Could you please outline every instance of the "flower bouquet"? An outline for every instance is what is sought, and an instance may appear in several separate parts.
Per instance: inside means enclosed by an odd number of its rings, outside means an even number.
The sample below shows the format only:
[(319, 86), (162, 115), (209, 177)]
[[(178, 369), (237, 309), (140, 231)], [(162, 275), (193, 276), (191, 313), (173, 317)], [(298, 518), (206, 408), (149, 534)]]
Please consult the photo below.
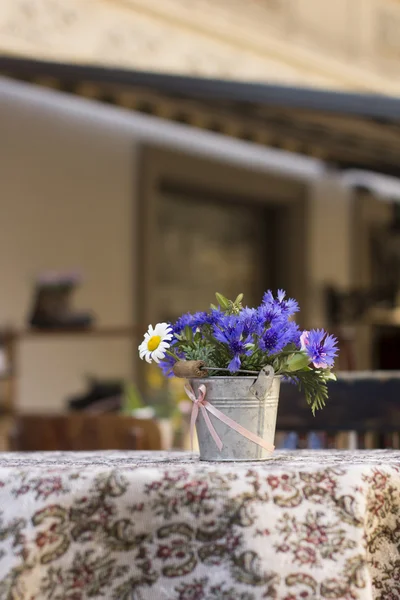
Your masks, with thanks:
[(280, 381), (284, 378), (298, 385), (313, 412), (324, 407), (328, 394), (327, 382), (336, 378), (331, 370), (337, 353), (337, 340), (322, 329), (301, 332), (293, 317), (299, 308), (295, 299), (287, 298), (284, 291), (279, 289), (276, 297), (269, 291), (265, 293), (261, 305), (257, 308), (244, 307), (242, 294), (232, 301), (217, 293), (217, 305), (212, 304), (209, 311), (182, 315), (175, 324), (160, 323), (154, 327), (150, 326), (139, 349), (140, 358), (158, 363), (165, 375), (185, 377), (190, 381), (184, 389), (193, 403), (191, 430), (196, 426), (200, 448), (200, 458), (207, 460), (265, 460), (273, 452)]

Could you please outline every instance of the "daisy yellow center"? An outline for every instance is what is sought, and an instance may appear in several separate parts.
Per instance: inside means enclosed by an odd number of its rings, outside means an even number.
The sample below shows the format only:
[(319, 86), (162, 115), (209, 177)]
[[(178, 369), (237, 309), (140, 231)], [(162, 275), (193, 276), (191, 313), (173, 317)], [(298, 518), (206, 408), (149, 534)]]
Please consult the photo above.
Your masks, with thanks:
[(161, 337), (157, 335), (153, 336), (148, 340), (148, 350), (152, 352), (153, 351), (157, 349), (161, 342)]

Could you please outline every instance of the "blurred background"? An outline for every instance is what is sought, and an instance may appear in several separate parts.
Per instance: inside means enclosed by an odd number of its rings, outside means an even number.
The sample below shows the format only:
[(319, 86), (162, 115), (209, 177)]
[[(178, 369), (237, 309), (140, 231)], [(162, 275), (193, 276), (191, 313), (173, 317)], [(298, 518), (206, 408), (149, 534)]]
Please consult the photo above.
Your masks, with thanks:
[[(345, 430), (345, 445), (398, 447), (400, 368), (400, 2), (396, 0), (194, 0), (2, 0), (0, 7), (0, 298), (1, 448), (8, 448), (13, 424), (25, 418), (62, 418), (71, 413), (120, 413), (158, 425), (162, 448), (187, 447), (187, 408), (179, 381), (166, 382), (157, 370), (138, 363), (137, 348), (148, 323), (176, 319), (183, 311), (207, 309), (216, 290), (231, 298), (243, 291), (247, 305), (258, 304), (265, 289), (282, 287), (301, 304), (300, 324), (305, 328), (327, 327), (340, 339), (339, 382), (324, 420), (310, 422), (291, 390), (282, 392), (281, 429), (299, 429), (295, 444), (335, 444)], [(326, 432), (335, 423), (330, 435), (310, 442), (310, 427)], [(146, 447), (138, 432), (134, 447)]]

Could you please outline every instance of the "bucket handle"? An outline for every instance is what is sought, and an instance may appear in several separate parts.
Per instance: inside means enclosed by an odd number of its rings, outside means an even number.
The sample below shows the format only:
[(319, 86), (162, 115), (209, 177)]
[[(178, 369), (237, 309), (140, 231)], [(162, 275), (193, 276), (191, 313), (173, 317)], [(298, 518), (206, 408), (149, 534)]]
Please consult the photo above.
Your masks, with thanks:
[[(252, 374), (257, 375), (257, 379), (255, 381), (251, 386), (249, 391), (259, 400), (264, 399), (266, 395), (270, 390), (272, 386), (273, 381), (275, 374), (273, 367), (271, 365), (267, 365), (259, 371), (252, 371), (240, 369), (236, 372), (241, 373)], [(202, 367), (208, 371), (228, 371), (228, 369), (221, 368), (207, 367)]]
[(261, 369), (255, 382), (251, 386), (249, 391), (259, 400), (264, 399), (267, 394), (271, 389), (275, 373), (273, 367), (268, 365)]

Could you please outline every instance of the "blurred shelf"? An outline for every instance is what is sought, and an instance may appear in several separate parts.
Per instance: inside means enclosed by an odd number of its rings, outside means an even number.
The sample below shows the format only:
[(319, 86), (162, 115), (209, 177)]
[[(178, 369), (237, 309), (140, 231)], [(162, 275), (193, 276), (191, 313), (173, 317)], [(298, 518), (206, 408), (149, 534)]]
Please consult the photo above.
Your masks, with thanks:
[(43, 329), (36, 328), (16, 329), (11, 328), (0, 330), (0, 337), (4, 346), (10, 371), (0, 376), (0, 381), (9, 382), (7, 398), (5, 402), (5, 408), (0, 409), (4, 412), (11, 414), (15, 412), (16, 402), (16, 387), (19, 371), (19, 364), (18, 366), (19, 354), (16, 349), (21, 341), (32, 339), (45, 339), (49, 341), (56, 338), (75, 338), (109, 339), (125, 338), (132, 342), (145, 331), (145, 328), (135, 325), (126, 325), (122, 326), (107, 326), (80, 328), (71, 329), (67, 328)]
[(79, 336), (104, 337), (131, 337), (141, 333), (144, 330), (139, 327), (134, 325), (130, 326), (119, 326), (70, 329), (65, 328), (49, 329), (39, 329), (31, 328), (20, 330), (12, 330), (4, 332), (4, 336), (11, 340), (16, 339), (21, 339), (47, 337), (75, 337)]
[(10, 372), (7, 372), (9, 373), (0, 374), (0, 383), (2, 382), (6, 382), (12, 380), (14, 377), (14, 373)]
[(365, 319), (368, 325), (381, 326), (396, 327), (400, 327), (400, 307), (396, 308), (376, 308), (369, 310), (366, 316)]

